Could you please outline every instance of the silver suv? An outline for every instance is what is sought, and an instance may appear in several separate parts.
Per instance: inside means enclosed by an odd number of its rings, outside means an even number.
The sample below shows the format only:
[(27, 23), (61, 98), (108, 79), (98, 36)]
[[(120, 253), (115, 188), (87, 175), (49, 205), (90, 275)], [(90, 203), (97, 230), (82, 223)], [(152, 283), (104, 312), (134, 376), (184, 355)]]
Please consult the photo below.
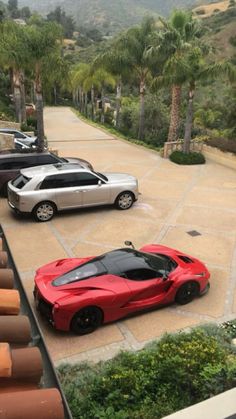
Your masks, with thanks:
[(82, 207), (86, 207), (109, 204), (114, 204), (117, 208), (122, 210), (129, 209), (138, 198), (138, 182), (136, 178), (128, 174), (116, 173), (100, 173), (84, 168), (78, 164), (64, 163), (51, 165), (34, 167), (21, 170), (19, 176), (8, 183), (8, 200), (10, 207), (19, 213), (32, 213), (35, 219), (42, 222), (49, 221), (57, 211)]

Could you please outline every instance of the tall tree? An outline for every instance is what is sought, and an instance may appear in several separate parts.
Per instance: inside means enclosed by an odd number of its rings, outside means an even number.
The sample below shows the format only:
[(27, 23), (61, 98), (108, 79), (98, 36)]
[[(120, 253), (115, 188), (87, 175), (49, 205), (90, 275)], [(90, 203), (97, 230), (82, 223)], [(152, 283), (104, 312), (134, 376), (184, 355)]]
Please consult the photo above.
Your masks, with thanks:
[(0, 58), (2, 65), (11, 70), (12, 76), (13, 93), (15, 108), (17, 122), (21, 122), (25, 120), (25, 114), (24, 97), (21, 95), (24, 94), (24, 85), (23, 87), (24, 80), (22, 77), (23, 71), (27, 64), (28, 60), (28, 51), (26, 47), (26, 41), (27, 41), (25, 28), (11, 21), (6, 21), (1, 25), (0, 48)]
[(128, 67), (130, 76), (134, 77), (137, 81), (139, 88), (140, 105), (138, 138), (143, 140), (144, 134), (144, 117), (145, 95), (146, 86), (148, 78), (151, 74), (150, 69), (151, 64), (150, 57), (147, 53), (153, 34), (155, 23), (152, 18), (145, 18), (141, 25), (130, 29), (118, 39), (114, 46), (116, 51), (117, 61), (121, 60), (126, 68)]
[(116, 107), (115, 125), (118, 129), (120, 125), (120, 116), (122, 93), (122, 81), (128, 79), (129, 73), (129, 68), (127, 55), (127, 51), (118, 50), (116, 46), (116, 40), (109, 48), (106, 52), (100, 54), (94, 61), (93, 65), (95, 68), (100, 67), (105, 69), (115, 77), (116, 83)]
[(34, 85), (36, 105), (37, 127), (37, 133), (39, 144), (38, 142), (39, 151), (43, 151), (44, 147), (44, 131), (43, 108), (42, 72), (44, 65), (50, 58), (60, 46), (59, 40), (61, 40), (62, 34), (62, 30), (60, 26), (52, 22), (53, 23), (46, 23), (41, 26), (36, 26), (34, 25), (27, 27), (27, 42), (26, 46), (30, 59), (34, 75)]
[(189, 52), (200, 35), (200, 28), (197, 20), (192, 17), (191, 13), (180, 10), (175, 10), (168, 21), (161, 19), (163, 30), (159, 32), (158, 41), (158, 47), (154, 45), (151, 49), (152, 53), (158, 53), (165, 61), (162, 75), (156, 81), (156, 85), (171, 86), (172, 97), (171, 108), (170, 123), (168, 137), (168, 141), (175, 141), (178, 136), (178, 132), (180, 116), (181, 94), (182, 86), (185, 81), (186, 63), (186, 54)]

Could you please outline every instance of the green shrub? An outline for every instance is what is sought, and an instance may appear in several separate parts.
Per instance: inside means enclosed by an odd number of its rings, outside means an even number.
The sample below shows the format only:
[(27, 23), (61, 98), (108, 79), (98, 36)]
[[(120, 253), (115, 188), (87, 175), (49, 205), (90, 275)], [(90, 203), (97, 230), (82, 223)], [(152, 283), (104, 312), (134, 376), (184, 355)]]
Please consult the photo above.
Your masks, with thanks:
[(221, 327), (225, 332), (229, 338), (233, 339), (236, 338), (236, 319), (231, 321), (225, 322), (221, 325)]
[[(138, 352), (123, 352), (112, 360), (93, 365), (88, 364), (68, 365), (62, 365), (57, 369), (74, 419), (112, 418), (117, 419), (157, 419), (230, 388), (234, 387), (236, 383), (236, 360), (223, 329), (217, 326), (212, 327), (196, 328), (187, 334), (183, 332), (171, 335), (165, 335), (161, 340), (150, 345)], [(216, 336), (215, 327), (219, 330), (219, 336)]]
[(27, 118), (26, 125), (29, 127), (33, 128), (34, 130), (37, 129), (37, 120), (35, 116), (28, 116)]
[(205, 163), (205, 158), (202, 153), (195, 152), (191, 152), (187, 154), (186, 154), (181, 151), (175, 151), (171, 153), (170, 157), (169, 157), (172, 162), (182, 165), (186, 165), (203, 164)]

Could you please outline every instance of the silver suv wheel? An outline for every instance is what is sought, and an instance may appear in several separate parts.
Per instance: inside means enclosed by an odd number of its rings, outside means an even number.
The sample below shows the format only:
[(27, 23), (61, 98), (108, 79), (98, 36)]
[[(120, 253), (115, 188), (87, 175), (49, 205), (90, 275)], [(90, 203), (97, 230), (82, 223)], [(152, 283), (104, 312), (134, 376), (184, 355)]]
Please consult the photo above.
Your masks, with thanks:
[(128, 192), (123, 192), (117, 197), (116, 201), (116, 205), (118, 209), (124, 210), (128, 209), (132, 206), (134, 201), (134, 197), (132, 193)]
[(36, 220), (40, 222), (45, 222), (51, 220), (54, 215), (56, 211), (56, 208), (54, 204), (50, 202), (41, 202), (41, 203), (37, 205), (33, 211), (33, 214)]

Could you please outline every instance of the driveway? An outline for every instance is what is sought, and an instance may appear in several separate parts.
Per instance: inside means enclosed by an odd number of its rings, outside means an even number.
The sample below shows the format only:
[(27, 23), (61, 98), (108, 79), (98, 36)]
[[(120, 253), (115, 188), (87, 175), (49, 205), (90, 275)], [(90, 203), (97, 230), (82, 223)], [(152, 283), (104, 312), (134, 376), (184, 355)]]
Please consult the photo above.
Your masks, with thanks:
[(65, 361), (97, 360), (109, 358), (122, 349), (139, 349), (147, 343), (167, 332), (171, 332), (206, 322), (219, 322), (236, 317), (236, 172), (223, 166), (210, 162), (205, 165), (185, 167), (176, 165), (159, 157), (157, 153), (121, 140), (116, 139), (100, 130), (90, 126), (76, 117), (69, 108), (45, 108), (46, 132), (50, 147), (58, 151), (61, 156), (77, 156), (89, 160), (98, 171), (120, 171), (134, 174), (138, 178), (141, 195), (139, 201), (129, 210), (124, 212), (111, 208), (87, 209), (57, 215), (51, 222), (39, 224), (28, 218), (20, 219), (10, 211), (4, 198), (0, 202), (0, 219), (6, 235), (17, 266), (32, 304), (33, 277), (37, 267), (55, 259), (99, 254), (123, 246), (124, 240), (132, 240), (137, 248), (146, 243), (160, 243), (179, 249), (199, 258), (206, 263), (211, 273), (211, 288), (209, 293), (185, 306), (174, 305), (142, 314), (102, 327), (94, 333), (86, 336), (79, 337), (54, 331), (40, 318), (40, 323), (51, 355), (56, 364)]

